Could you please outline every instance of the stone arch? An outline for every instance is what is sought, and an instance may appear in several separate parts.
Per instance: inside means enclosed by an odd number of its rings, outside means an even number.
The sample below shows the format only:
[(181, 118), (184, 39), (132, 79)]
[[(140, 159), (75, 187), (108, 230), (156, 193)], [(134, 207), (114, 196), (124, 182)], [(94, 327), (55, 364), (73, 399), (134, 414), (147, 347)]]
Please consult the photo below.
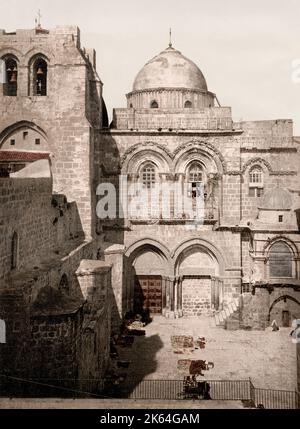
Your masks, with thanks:
[(145, 238), (134, 243), (128, 247), (125, 253), (126, 258), (126, 283), (125, 288), (128, 301), (130, 301), (130, 307), (139, 312), (145, 310), (156, 313), (162, 313), (165, 307), (166, 285), (166, 279), (169, 278), (172, 269), (169, 255), (169, 251), (164, 244), (150, 238)]
[(190, 239), (183, 242), (172, 251), (171, 254), (174, 266), (174, 275), (178, 269), (178, 264), (180, 261), (181, 256), (185, 252), (190, 250), (188, 249), (197, 249), (205, 251), (212, 257), (217, 261), (219, 268), (219, 275), (224, 275), (225, 268), (226, 264), (225, 258), (221, 252), (217, 247), (207, 240), (198, 238)]
[(5, 59), (5, 57), (12, 56), (17, 62), (21, 64), (23, 55), (21, 51), (17, 49), (10, 47), (5, 47), (1, 49), (0, 50), (0, 57), (1, 59)]
[(30, 66), (36, 57), (40, 56), (44, 58), (45, 58), (48, 63), (53, 63), (55, 58), (53, 53), (46, 48), (45, 50), (44, 46), (42, 50), (37, 47), (33, 47), (27, 51), (24, 55), (24, 63), (29, 66)]
[(216, 167), (214, 172), (218, 172), (221, 175), (227, 172), (226, 162), (223, 156), (219, 150), (212, 145), (206, 142), (196, 141), (198, 140), (193, 140), (189, 142), (181, 145), (177, 147), (173, 154), (173, 168), (175, 172), (179, 172), (179, 170), (183, 170), (185, 165), (194, 158), (195, 160), (200, 159), (209, 161), (213, 165)]
[(159, 171), (166, 173), (170, 171), (171, 159), (171, 154), (164, 146), (160, 145), (150, 142), (145, 142), (147, 143), (134, 145), (125, 152), (121, 160), (123, 174), (136, 173), (139, 169), (140, 165), (147, 160), (154, 162), (157, 166)]
[(271, 318), (271, 313), (274, 308), (276, 305), (277, 304), (282, 301), (287, 302), (285, 301), (289, 300), (293, 302), (299, 306), (299, 315), (300, 313), (300, 302), (294, 297), (290, 295), (285, 294), (281, 295), (274, 300), (271, 305), (268, 312), (268, 317), (267, 319), (269, 323)]
[(278, 236), (275, 236), (271, 239), (267, 241), (263, 248), (263, 254), (267, 257), (268, 257), (271, 247), (277, 242), (281, 241), (285, 243), (290, 249), (294, 257), (298, 257), (299, 255), (299, 253), (297, 247), (293, 241), (289, 238), (285, 236), (281, 235), (276, 235)]
[(245, 173), (248, 168), (252, 168), (256, 165), (258, 165), (260, 167), (264, 167), (263, 170), (267, 170), (269, 173), (274, 172), (270, 163), (264, 159), (259, 157), (249, 159), (243, 166), (242, 169), (242, 173)]
[[(20, 131), (30, 130), (32, 131), (42, 138), (43, 146), (36, 147), (33, 149), (25, 149), (28, 150), (32, 150), (45, 151), (51, 153), (51, 146), (49, 143), (50, 140), (47, 133), (44, 128), (31, 121), (27, 120), (23, 120), (12, 124), (7, 123), (5, 127), (0, 134), (0, 150), (2, 149), (6, 141), (11, 137)], [(14, 149), (18, 150), (17, 148)]]
[[(267, 241), (263, 248), (262, 253), (264, 257), (265, 267), (265, 273), (268, 278), (298, 278), (299, 274), (299, 253), (297, 248), (293, 241), (288, 238), (284, 236), (278, 235)], [(283, 270), (281, 274), (279, 271), (277, 276), (276, 273), (276, 260), (270, 261), (271, 256), (272, 258), (272, 247), (277, 243), (282, 243), (287, 247), (290, 252), (290, 261), (291, 267), (289, 268), (291, 271), (291, 275), (284, 275), (285, 273)], [(286, 274), (288, 271), (287, 265), (289, 264), (288, 258), (285, 265), (286, 267)], [(273, 268), (271, 267), (275, 267), (275, 273)], [(272, 276), (271, 273), (271, 268), (272, 270)], [(276, 259), (276, 254), (274, 258)]]
[(135, 252), (142, 248), (146, 246), (153, 247), (151, 248), (156, 249), (163, 255), (164, 255), (165, 259), (169, 262), (171, 261), (169, 249), (162, 243), (160, 241), (150, 238), (144, 238), (142, 239), (137, 241), (133, 243), (130, 246), (129, 245), (125, 251), (125, 256), (128, 258), (133, 257), (131, 256), (135, 254)]

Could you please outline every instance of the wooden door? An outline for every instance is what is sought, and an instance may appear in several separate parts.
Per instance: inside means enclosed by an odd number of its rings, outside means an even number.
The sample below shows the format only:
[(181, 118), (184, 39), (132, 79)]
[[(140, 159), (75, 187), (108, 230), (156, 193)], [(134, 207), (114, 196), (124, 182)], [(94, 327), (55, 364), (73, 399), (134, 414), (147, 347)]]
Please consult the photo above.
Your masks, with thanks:
[(135, 282), (135, 291), (134, 295), (135, 307), (135, 311), (148, 311), (152, 314), (162, 314), (162, 280), (160, 276), (137, 276)]
[(282, 326), (285, 327), (289, 327), (290, 325), (290, 312), (288, 311), (282, 311)]

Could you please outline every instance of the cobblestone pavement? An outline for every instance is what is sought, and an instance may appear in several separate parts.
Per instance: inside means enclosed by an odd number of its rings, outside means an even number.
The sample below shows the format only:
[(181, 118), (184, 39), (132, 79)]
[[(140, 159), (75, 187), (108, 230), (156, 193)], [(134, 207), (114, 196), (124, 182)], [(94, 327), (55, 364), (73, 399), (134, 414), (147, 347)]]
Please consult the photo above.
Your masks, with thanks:
[[(246, 379), (250, 377), (255, 387), (289, 390), (296, 390), (296, 348), (289, 335), (291, 328), (281, 328), (276, 332), (272, 332), (269, 327), (264, 331), (228, 331), (219, 327), (213, 326), (213, 319), (206, 317), (198, 318), (167, 319), (157, 315), (152, 322), (146, 327), (146, 337), (136, 337), (132, 348), (120, 348), (120, 359), (131, 361), (128, 371), (128, 378), (137, 377), (141, 379), (182, 379), (184, 373), (177, 368), (178, 359), (200, 359), (214, 362), (214, 368), (204, 372), (205, 376), (201, 379), (231, 380)], [(187, 351), (183, 354), (175, 354), (171, 346), (170, 335), (192, 335), (195, 339), (199, 337), (206, 337), (205, 349), (197, 349), (192, 352)]]

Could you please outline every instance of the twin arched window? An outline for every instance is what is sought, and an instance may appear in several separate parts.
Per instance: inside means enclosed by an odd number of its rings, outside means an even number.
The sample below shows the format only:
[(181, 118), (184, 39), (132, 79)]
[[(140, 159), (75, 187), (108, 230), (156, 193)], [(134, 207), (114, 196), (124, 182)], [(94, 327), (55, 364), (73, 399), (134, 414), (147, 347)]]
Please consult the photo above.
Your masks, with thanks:
[[(30, 74), (32, 82), (30, 85), (30, 94), (38, 96), (47, 96), (47, 81), (48, 67), (47, 62), (42, 56), (38, 55), (30, 62)], [(5, 77), (4, 75), (3, 96), (17, 96), (18, 90), (18, 64), (17, 60), (14, 56), (10, 55), (3, 59), (4, 63), (4, 69)]]
[(270, 250), (269, 255), (269, 271), (270, 277), (275, 278), (288, 278), (293, 277), (293, 271), (292, 267), (293, 259), (293, 255), (289, 247), (286, 243), (282, 241), (278, 241), (273, 244)]
[(263, 189), (264, 185), (263, 180), (263, 171), (261, 167), (259, 166), (255, 166), (253, 167), (252, 167), (249, 173), (249, 196), (258, 197), (259, 197), (264, 194), (263, 193)]

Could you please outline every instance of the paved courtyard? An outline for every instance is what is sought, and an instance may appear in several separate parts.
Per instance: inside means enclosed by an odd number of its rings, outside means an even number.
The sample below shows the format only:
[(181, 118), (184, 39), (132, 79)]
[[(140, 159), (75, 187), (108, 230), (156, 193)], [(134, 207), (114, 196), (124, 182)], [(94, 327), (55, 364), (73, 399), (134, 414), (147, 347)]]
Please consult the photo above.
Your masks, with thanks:
[[(203, 380), (207, 379), (224, 380), (242, 380), (250, 377), (255, 387), (289, 390), (296, 390), (296, 351), (289, 335), (291, 328), (282, 328), (274, 333), (269, 327), (264, 331), (229, 331), (213, 325), (213, 320), (207, 317), (199, 318), (193, 318), (167, 319), (161, 316), (156, 316), (146, 328), (146, 337), (136, 337), (132, 348), (119, 348), (120, 359), (131, 361), (127, 372), (129, 377), (137, 377), (141, 379), (182, 379), (185, 373), (177, 368), (178, 359), (200, 359), (214, 362), (214, 368), (204, 372)], [(175, 354), (172, 348), (170, 339), (171, 335), (191, 335), (196, 339), (200, 337), (206, 337), (206, 344), (204, 349), (195, 349), (193, 352), (186, 350), (184, 354)]]

